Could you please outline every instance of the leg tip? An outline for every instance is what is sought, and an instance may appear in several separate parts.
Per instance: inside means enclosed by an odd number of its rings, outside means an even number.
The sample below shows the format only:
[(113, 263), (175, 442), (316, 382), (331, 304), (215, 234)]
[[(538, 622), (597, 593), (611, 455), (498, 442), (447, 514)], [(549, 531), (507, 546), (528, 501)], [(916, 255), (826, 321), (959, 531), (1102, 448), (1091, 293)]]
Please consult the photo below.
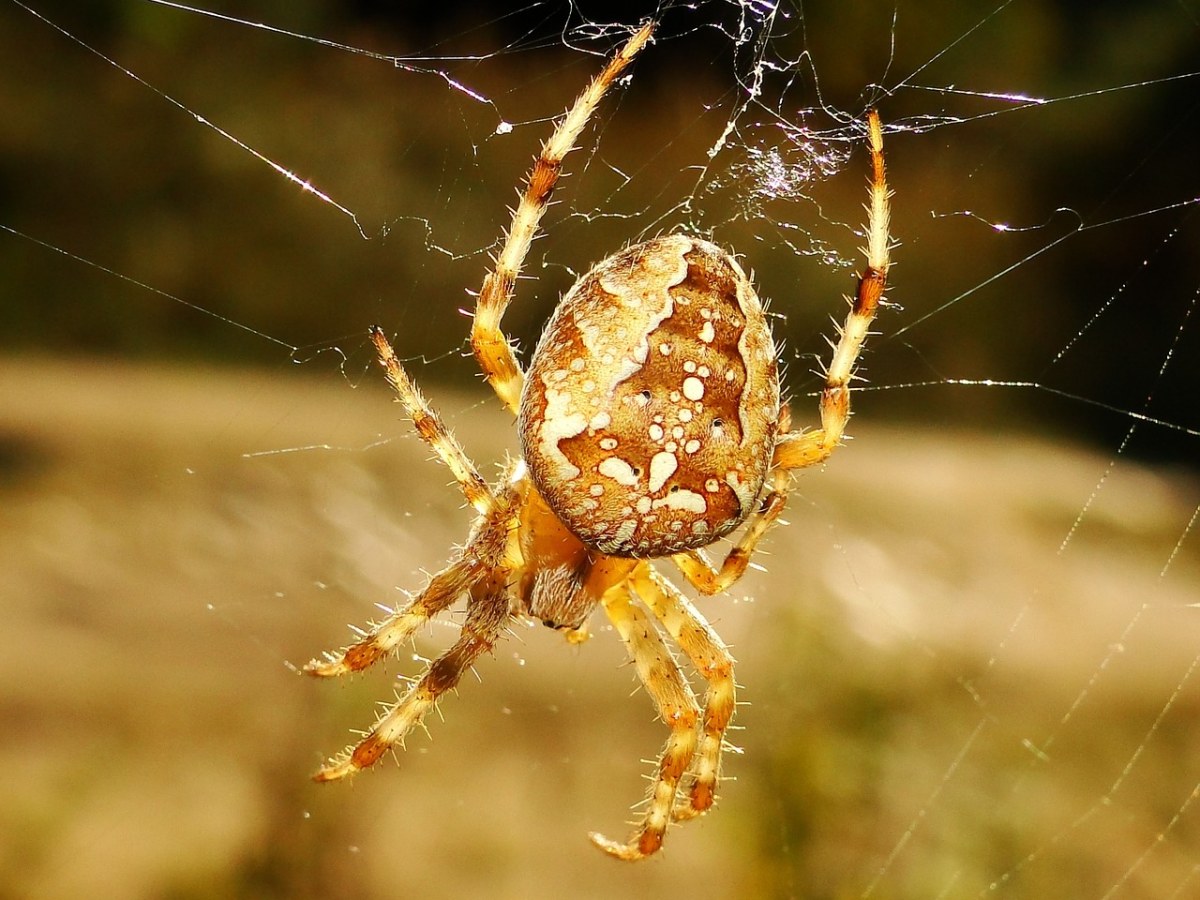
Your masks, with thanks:
[(627, 843), (618, 842), (605, 837), (597, 832), (591, 832), (588, 837), (596, 847), (611, 857), (626, 861), (636, 861), (652, 855), (660, 849), (662, 844), (662, 835), (648, 832), (642, 834), (634, 841)]
[(312, 780), (317, 783), (325, 783), (340, 780), (358, 771), (349, 759), (342, 761), (331, 761), (313, 774)]
[(311, 660), (302, 667), (302, 673), (309, 676), (323, 678), (334, 677), (348, 673), (350, 669), (343, 656), (335, 661), (316, 659)]
[(348, 775), (353, 774), (357, 770), (347, 761), (326, 763), (313, 774), (312, 779), (322, 786), (327, 781), (340, 781)]

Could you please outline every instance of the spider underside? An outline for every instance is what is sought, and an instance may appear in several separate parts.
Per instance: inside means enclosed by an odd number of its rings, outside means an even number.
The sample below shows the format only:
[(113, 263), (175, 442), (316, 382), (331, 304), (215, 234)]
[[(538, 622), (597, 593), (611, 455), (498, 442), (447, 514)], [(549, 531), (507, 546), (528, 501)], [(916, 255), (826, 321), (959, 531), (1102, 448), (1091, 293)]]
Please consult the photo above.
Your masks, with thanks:
[[(697, 816), (714, 805), (725, 733), (735, 709), (734, 660), (720, 638), (689, 600), (652, 563), (668, 557), (691, 586), (706, 595), (727, 590), (744, 572), (759, 541), (783, 510), (794, 470), (825, 461), (841, 441), (850, 412), (849, 384), (863, 342), (882, 298), (889, 264), (888, 198), (879, 117), (868, 114), (869, 188), (866, 263), (827, 368), (819, 404), (821, 427), (791, 432), (789, 407), (781, 402), (775, 348), (754, 288), (732, 255), (699, 238), (675, 233), (631, 247), (599, 263), (561, 300), (524, 373), (499, 325), (565, 159), (604, 94), (651, 38), (653, 21), (641, 27), (592, 81), (545, 142), (531, 172), (500, 251), (478, 297), (470, 336), (475, 358), (502, 404), (516, 416), (524, 453), (495, 484), (488, 484), (401, 365), (381, 328), (370, 331), (382, 367), (418, 433), (450, 469), (476, 516), (466, 543), (406, 606), (394, 611), (355, 644), (306, 664), (306, 673), (325, 677), (360, 671), (390, 653), (465, 594), (466, 612), (458, 638), (380, 718), (361, 741), (327, 763), (314, 777), (319, 781), (337, 780), (372, 765), (397, 745), (482, 654), (490, 652), (513, 616), (530, 616), (580, 641), (590, 614), (600, 605), (624, 643), (669, 735), (653, 774), (645, 813), (626, 843), (591, 833), (592, 842), (614, 857), (632, 861), (657, 852), (669, 824)], [(710, 563), (701, 548), (742, 526), (740, 537), (718, 568)], [(700, 702), (665, 642), (665, 632), (706, 684)]]

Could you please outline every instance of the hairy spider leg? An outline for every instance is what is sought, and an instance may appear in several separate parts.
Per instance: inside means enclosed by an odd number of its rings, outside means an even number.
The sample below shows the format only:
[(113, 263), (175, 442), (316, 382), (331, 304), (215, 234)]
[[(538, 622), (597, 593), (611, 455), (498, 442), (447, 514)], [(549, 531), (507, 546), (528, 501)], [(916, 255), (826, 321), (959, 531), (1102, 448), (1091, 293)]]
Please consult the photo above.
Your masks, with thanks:
[(458, 639), (450, 649), (432, 662), (417, 683), (385, 711), (364, 739), (327, 763), (314, 776), (314, 781), (334, 781), (374, 764), (389, 749), (404, 738), (445, 691), (455, 687), (462, 673), (479, 655), (490, 650), (510, 615), (505, 558), (513, 526), (512, 513), (516, 492), (510, 488), (497, 496), (494, 508), (481, 518), (457, 559), (430, 579), (428, 586), (408, 605), (377, 624), (363, 640), (324, 660), (313, 660), (304, 667), (304, 673), (322, 677), (334, 676), (361, 670), (376, 662), (464, 593), (469, 593), (468, 611)]
[(305, 673), (320, 677), (332, 677), (365, 669), (387, 654), (486, 575), (496, 553), (487, 543), (503, 539), (504, 531), (486, 527), (489, 518), (497, 507), (497, 499), (461, 446), (400, 364), (390, 344), (380, 328), (374, 327), (369, 331), (388, 380), (413, 423), (418, 434), (450, 469), (467, 499), (482, 515), (474, 536), (456, 559), (432, 577), (426, 587), (405, 607), (394, 612), (377, 625), (361, 640), (336, 653), (327, 653), (325, 659), (313, 659), (303, 668)]
[(314, 776), (314, 780), (322, 782), (340, 779), (372, 765), (397, 744), (402, 744), (406, 736), (421, 720), (444, 692), (454, 689), (463, 674), (481, 654), (491, 651), (509, 618), (508, 598), (504, 585), (492, 582), (485, 584), (486, 590), (473, 590), (466, 617), (457, 640), (449, 649), (431, 663), (419, 680), (399, 699), (385, 709), (368, 734), (356, 745), (323, 766)]
[(771, 485), (760, 500), (758, 507), (749, 519), (737, 543), (728, 552), (719, 569), (715, 568), (701, 549), (675, 554), (672, 559), (688, 582), (701, 593), (711, 595), (727, 590), (743, 576), (759, 542), (784, 510), (792, 485), (785, 469), (777, 468), (771, 475)]
[(544, 144), (530, 172), (493, 270), (486, 275), (476, 304), (471, 333), (471, 346), (487, 381), (507, 409), (515, 415), (518, 409), (523, 383), (522, 371), (507, 337), (501, 329), (501, 319), (513, 295), (516, 282), (560, 174), (564, 158), (574, 147), (582, 130), (609, 88), (649, 40), (655, 23), (649, 20), (635, 33), (581, 94)]
[(850, 414), (850, 382), (854, 376), (855, 365), (884, 294), (890, 262), (889, 203), (891, 193), (887, 185), (883, 153), (883, 129), (877, 111), (868, 112), (868, 144), (872, 167), (868, 186), (866, 267), (860, 275), (850, 311), (838, 332), (838, 341), (833, 347), (832, 359), (825, 372), (825, 385), (819, 402), (821, 427), (809, 432), (793, 433), (776, 445), (774, 464), (788, 470), (819, 464), (829, 457), (841, 442)]
[(318, 677), (334, 677), (364, 670), (391, 652), (435, 616), (487, 576), (502, 554), (506, 523), (500, 522), (505, 516), (492, 513), (493, 527), (484, 527), (450, 564), (432, 576), (425, 588), (406, 605), (375, 625), (361, 640), (335, 653), (327, 653), (324, 659), (314, 659), (305, 665), (303, 672)]
[(676, 662), (650, 618), (636, 603), (628, 584), (606, 592), (602, 602), (607, 615), (625, 644), (642, 683), (651, 697), (663, 722), (670, 728), (670, 734), (662, 751), (650, 790), (647, 810), (640, 826), (628, 842), (621, 843), (594, 832), (589, 835), (596, 846), (612, 856), (625, 860), (636, 860), (655, 853), (661, 846), (665, 832), (672, 819), (677, 789), (683, 776), (688, 770), (697, 746), (697, 727), (700, 711), (693, 693)]
[(647, 564), (639, 568), (634, 576), (633, 587), (639, 598), (663, 625), (695, 669), (707, 683), (699, 732), (699, 742), (687, 779), (687, 802), (675, 807), (674, 820), (682, 821), (707, 811), (714, 803), (725, 733), (736, 707), (736, 687), (733, 674), (734, 660), (724, 643), (701, 614), (673, 584)]
[(481, 514), (485, 514), (495, 505), (495, 498), (490, 488), (453, 434), (445, 425), (436, 411), (428, 402), (401, 364), (381, 328), (374, 326), (369, 332), (387, 379), (412, 422), (420, 438), (428, 444), (453, 474), (468, 502)]

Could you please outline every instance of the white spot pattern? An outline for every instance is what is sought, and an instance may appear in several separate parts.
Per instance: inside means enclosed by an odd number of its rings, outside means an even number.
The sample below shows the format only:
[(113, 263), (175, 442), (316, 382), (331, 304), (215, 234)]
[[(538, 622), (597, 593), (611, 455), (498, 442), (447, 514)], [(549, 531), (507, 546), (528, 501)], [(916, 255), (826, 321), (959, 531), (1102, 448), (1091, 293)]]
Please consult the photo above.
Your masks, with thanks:
[(652, 494), (662, 489), (668, 479), (676, 470), (678, 466), (678, 460), (674, 453), (664, 451), (655, 454), (651, 460), (649, 470), (649, 481), (648, 488)]
[(624, 459), (614, 456), (609, 456), (600, 462), (598, 470), (601, 474), (616, 481), (620, 484), (630, 487), (636, 486), (638, 482), (638, 477), (630, 463)]

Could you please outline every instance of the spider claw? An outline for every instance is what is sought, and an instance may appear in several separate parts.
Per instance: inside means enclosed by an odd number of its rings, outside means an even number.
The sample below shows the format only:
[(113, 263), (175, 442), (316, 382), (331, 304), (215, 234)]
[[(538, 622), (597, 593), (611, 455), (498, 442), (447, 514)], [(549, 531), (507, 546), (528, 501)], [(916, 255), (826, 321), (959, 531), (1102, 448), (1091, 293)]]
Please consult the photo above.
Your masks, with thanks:
[(642, 859), (655, 853), (662, 847), (662, 835), (657, 833), (643, 832), (636, 842), (622, 843), (608, 838), (597, 832), (589, 832), (589, 838), (596, 847), (612, 857), (627, 861), (634, 861)]
[(672, 813), (672, 821), (676, 823), (682, 823), (698, 817), (708, 810), (699, 810), (689, 803), (684, 803), (674, 809)]
[(326, 659), (312, 659), (302, 667), (302, 673), (310, 676), (323, 678), (340, 676), (352, 671), (345, 661), (345, 657), (332, 654), (326, 654)]
[(377, 732), (371, 731), (356, 745), (329, 761), (314, 774), (313, 780), (320, 783), (338, 780), (354, 774), (375, 764), (396, 742), (383, 739)]
[(353, 754), (348, 752), (338, 757), (332, 759), (322, 766), (312, 777), (313, 782), (324, 783), (340, 780), (357, 772), (361, 768), (354, 763)]

